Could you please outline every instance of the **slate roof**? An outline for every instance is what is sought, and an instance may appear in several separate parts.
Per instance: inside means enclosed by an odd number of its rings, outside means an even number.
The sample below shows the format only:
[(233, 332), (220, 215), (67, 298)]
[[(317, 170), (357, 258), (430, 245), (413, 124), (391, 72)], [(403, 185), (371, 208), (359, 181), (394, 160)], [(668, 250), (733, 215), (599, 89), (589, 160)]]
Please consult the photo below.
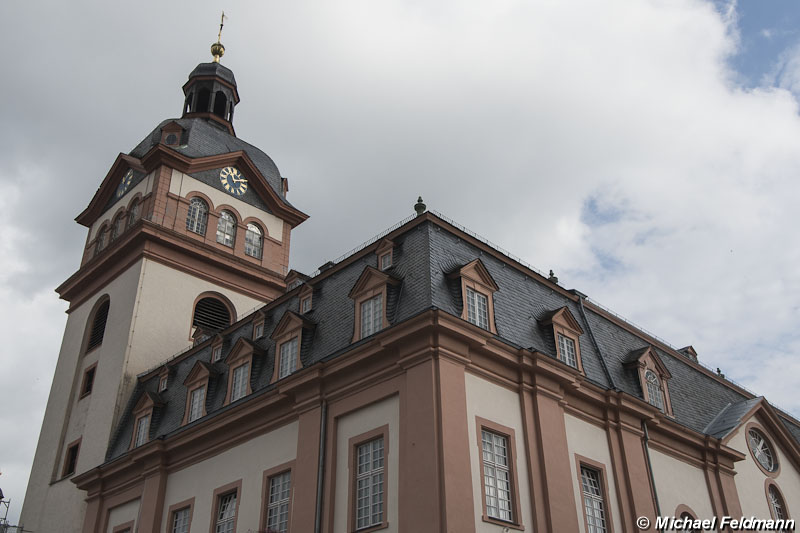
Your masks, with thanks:
[[(639, 398), (643, 396), (635, 369), (625, 368), (631, 354), (651, 346), (644, 335), (638, 336), (608, 319), (598, 311), (573, 300), (507, 258), (488, 253), (431, 215), (432, 220), (406, 224), (390, 235), (394, 244), (391, 276), (402, 281), (391, 289), (387, 298), (387, 316), (391, 327), (429, 309), (437, 309), (459, 317), (462, 311), (461, 284), (446, 274), (476, 259), (480, 260), (500, 288), (493, 296), (497, 338), (512, 346), (532, 349), (557, 359), (552, 327), (545, 327), (541, 322), (556, 309), (566, 306), (586, 333), (579, 338), (583, 367), (587, 381), (607, 389), (620, 390)], [(348, 295), (366, 266), (378, 267), (375, 253), (357, 253), (308, 281), (313, 287), (313, 310), (303, 316), (316, 325), (302, 343), (301, 357), (303, 368), (336, 357), (363, 341), (353, 344), (355, 307)], [(656, 353), (672, 375), (668, 385), (676, 422), (699, 433), (721, 434), (755, 400), (731, 385), (703, 372), (685, 356), (653, 346)], [(211, 347), (207, 346), (174, 363), (168, 389), (160, 394), (164, 406), (156, 408), (151, 427), (151, 439), (181, 431), (187, 390), (182, 383), (197, 360), (208, 362), (219, 374), (211, 378), (207, 398), (207, 416), (193, 423), (198, 424), (211, 417), (220, 415), (232, 406), (222, 407), (227, 387), (227, 365), (223, 362), (211, 363)], [(261, 352), (254, 355), (251, 383), (253, 394), (238, 401), (245, 402), (276, 387), (269, 384), (275, 364), (275, 344), (269, 337), (286, 311), (298, 311), (301, 288), (297, 288), (262, 308), (265, 317), (264, 336), (254, 342)], [(127, 452), (133, 430), (132, 409), (143, 391), (156, 391), (158, 384), (157, 371), (142, 375), (109, 446), (107, 458), (112, 459)], [(223, 344), (223, 360), (239, 337), (252, 338), (252, 320), (245, 318), (229, 329)], [(782, 422), (800, 443), (800, 425), (782, 416)]]
[[(280, 172), (271, 158), (261, 150), (229, 133), (221, 126), (212, 121), (202, 118), (165, 119), (128, 154), (137, 158), (141, 158), (156, 145), (161, 141), (161, 129), (167, 124), (174, 121), (184, 129), (180, 145), (166, 147), (191, 158), (196, 158), (224, 154), (241, 150), (247, 154), (274, 191), (283, 202), (290, 205), (283, 193)], [(247, 194), (241, 199), (247, 201)]]
[(210, 62), (208, 63), (199, 63), (189, 75), (189, 79), (199, 76), (217, 76), (235, 86), (237, 86), (233, 72), (219, 62)]
[(763, 399), (763, 396), (751, 399), (727, 404), (702, 432), (707, 434), (722, 439), (734, 430), (741, 423), (743, 415), (745, 415)]

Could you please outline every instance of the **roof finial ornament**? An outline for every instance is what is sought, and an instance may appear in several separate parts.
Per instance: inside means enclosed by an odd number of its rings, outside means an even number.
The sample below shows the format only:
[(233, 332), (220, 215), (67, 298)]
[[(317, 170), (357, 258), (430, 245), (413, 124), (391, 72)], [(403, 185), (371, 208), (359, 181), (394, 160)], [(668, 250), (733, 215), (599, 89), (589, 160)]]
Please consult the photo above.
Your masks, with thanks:
[(220, 62), (220, 58), (224, 55), (225, 49), (221, 42), (221, 35), (224, 24), (226, 17), (223, 10), (221, 17), (220, 27), (218, 35), (218, 39), (216, 43), (212, 44), (211, 49), (211, 53), (214, 57), (213, 62), (218, 63)]
[(417, 215), (417, 216), (422, 215), (425, 211), (427, 206), (423, 203), (423, 199), (420, 195), (417, 202), (414, 206), (415, 211)]

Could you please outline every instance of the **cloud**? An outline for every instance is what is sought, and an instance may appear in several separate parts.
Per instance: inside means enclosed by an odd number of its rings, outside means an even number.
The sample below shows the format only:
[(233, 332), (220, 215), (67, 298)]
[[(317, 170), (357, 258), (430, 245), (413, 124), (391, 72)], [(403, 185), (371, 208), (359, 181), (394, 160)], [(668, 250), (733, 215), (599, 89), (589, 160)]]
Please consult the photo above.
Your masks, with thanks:
[[(735, 2), (721, 11), (702, 1), (553, 3), (452, 1), (436, 2), (346, 0), (338, 3), (238, 3), (227, 9), (224, 63), (235, 71), (242, 99), (234, 119), (238, 135), (269, 153), (290, 181), (290, 201), (312, 216), (292, 236), (292, 266), (309, 272), (406, 216), (421, 193), (426, 203), (547, 272), (552, 267), (565, 286), (576, 288), (679, 346), (693, 344), (703, 360), (798, 415), (800, 400), (793, 394), (800, 284), (794, 211), (798, 201), (800, 123), (795, 95), (800, 84), (800, 52), (789, 53), (772, 79), (755, 89), (742, 88), (728, 65), (739, 45)], [(13, 81), (0, 131), (0, 205), (7, 216), (0, 236), (2, 317), (9, 330), (3, 365), (13, 365), (19, 379), (1, 385), (14, 387), (17, 405), (2, 422), (25, 431), (0, 437), (0, 449), (18, 449), (18, 456), (4, 466), (3, 490), (21, 506), (25, 465), (32, 453), (64, 322), (64, 306), (51, 291), (78, 267), (86, 230), (70, 221), (85, 207), (116, 156), (131, 149), (164, 118), (180, 114), (183, 82), (197, 62), (209, 60), (208, 47), (216, 37), (217, 3), (119, 5), (82, 1), (76, 5), (5, 3), (0, 8), (3, 20), (15, 20), (3, 35), (6, 78)], [(19, 389), (26, 381), (39, 383), (32, 394)]]

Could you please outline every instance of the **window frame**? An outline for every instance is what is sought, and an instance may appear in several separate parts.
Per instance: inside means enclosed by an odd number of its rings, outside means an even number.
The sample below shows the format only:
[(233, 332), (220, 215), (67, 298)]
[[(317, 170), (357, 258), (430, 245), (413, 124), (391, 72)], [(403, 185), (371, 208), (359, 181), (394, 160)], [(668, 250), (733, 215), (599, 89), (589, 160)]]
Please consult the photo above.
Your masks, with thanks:
[[(580, 351), (578, 347), (579, 343), (573, 336), (562, 330), (565, 328), (557, 326), (555, 333), (556, 337), (557, 353), (558, 359), (567, 365), (577, 370), (581, 368), (579, 365), (580, 357), (579, 355)], [(563, 353), (570, 350), (564, 350), (561, 341), (563, 339), (571, 343), (572, 351), (571, 355), (574, 359), (574, 365), (568, 359), (569, 354)], [(570, 346), (565, 341), (565, 346)]]
[[(467, 321), (472, 324), (489, 331), (489, 299), (487, 294), (475, 289), (468, 285), (466, 288), (465, 305), (467, 312)], [(481, 310), (481, 302), (485, 308), (485, 313), (482, 317)], [(482, 318), (485, 319), (485, 324), (483, 323)]]
[(582, 468), (586, 468), (597, 472), (601, 488), (603, 508), (605, 513), (606, 533), (613, 533), (614, 529), (611, 507), (611, 503), (609, 496), (608, 475), (606, 465), (602, 463), (578, 454), (574, 454), (575, 460), (577, 479), (577, 489), (584, 525), (584, 531), (589, 531), (588, 518), (586, 514), (583, 489)]
[(261, 529), (266, 531), (268, 522), (269, 513), (270, 479), (288, 472), (290, 476), (291, 483), (290, 494), (288, 505), (288, 515), (287, 532), (291, 532), (292, 516), (292, 506), (294, 497), (295, 483), (295, 478), (294, 473), (296, 460), (293, 460), (265, 470), (262, 475), (262, 492), (260, 518)]
[(193, 497), (169, 506), (167, 516), (168, 516), (167, 527), (167, 533), (175, 533), (174, 526), (174, 519), (176, 514), (185, 509), (189, 510), (187, 526), (187, 533), (191, 531), (191, 527), (195, 498)]
[[(207, 391), (207, 383), (203, 383), (203, 384), (193, 387), (188, 391), (187, 398), (187, 408), (186, 423), (191, 423), (202, 418), (207, 415), (205, 406)], [(201, 390), (203, 391), (203, 397), (200, 404), (200, 413), (194, 418), (192, 413), (193, 405), (194, 393)]]
[[(499, 288), (480, 259), (476, 259), (447, 275), (451, 278), (460, 278), (462, 307), (461, 318), (471, 324), (493, 334), (497, 334), (494, 310), (494, 294)], [(484, 328), (477, 324), (470, 322), (469, 315), (468, 288), (469, 289), (486, 297), (488, 327)]]
[[(215, 239), (216, 243), (231, 249), (235, 249), (238, 225), (238, 220), (236, 215), (229, 209), (220, 209), (217, 219), (217, 225), (215, 235)], [(230, 244), (226, 241), (230, 238)], [(224, 224), (224, 228), (219, 227)], [(230, 220), (226, 218), (230, 216)], [(222, 235), (222, 241), (220, 239)]]
[[(247, 396), (252, 393), (250, 381), (251, 375), (251, 366), (250, 361), (245, 361), (240, 364), (230, 369), (230, 379), (231, 383), (230, 390), (230, 403), (237, 401)], [(246, 367), (245, 375), (243, 378), (243, 389), (240, 395), (234, 397), (236, 392), (235, 388), (236, 384), (236, 374), (244, 368)]]
[[(72, 476), (77, 472), (77, 467), (79, 458), (82, 436), (66, 445), (65, 448), (60, 479), (65, 479)], [(74, 464), (70, 472), (68, 468), (70, 461), (70, 452), (74, 449), (75, 451)]]
[(135, 524), (135, 520), (131, 520), (124, 523), (116, 525), (112, 529), (112, 533), (130, 533), (134, 530)]
[[(210, 210), (210, 205), (207, 200), (198, 196), (193, 196), (187, 199), (187, 211), (185, 228), (188, 233), (193, 233), (205, 237), (208, 230), (208, 218)], [(193, 214), (193, 205), (200, 205), (201, 202), (205, 212), (199, 211)]]
[[(649, 368), (645, 368), (644, 373), (644, 385), (647, 390), (646, 394), (646, 398), (649, 404), (663, 412), (666, 410), (662, 380), (656, 372)], [(650, 380), (651, 375), (655, 381)], [(655, 397), (654, 389), (657, 394)]]
[[(244, 247), (244, 252), (246, 256), (260, 260), (263, 258), (264, 242), (264, 237), (266, 232), (260, 225), (253, 222), (246, 223)], [(253, 244), (251, 235), (258, 235), (258, 242)], [(254, 232), (251, 228), (251, 226), (256, 228), (259, 232)], [(257, 256), (255, 253), (251, 253), (251, 249), (257, 251)]]
[[(383, 292), (380, 292), (369, 298), (365, 298), (358, 303), (359, 309), (358, 315), (359, 319), (360, 340), (376, 334), (384, 329), (385, 315), (385, 296)], [(371, 326), (376, 329), (365, 332), (364, 323), (365, 315), (364, 310), (364, 306), (368, 304), (373, 303), (380, 298), (380, 308), (377, 314), (380, 322), (379, 326)], [(371, 311), (372, 318), (374, 319), (376, 314), (374, 308)]]
[[(132, 448), (136, 448), (142, 446), (150, 441), (150, 433), (152, 418), (152, 410), (148, 410), (148, 411), (136, 417), (135, 419), (133, 435), (133, 441)], [(142, 422), (146, 420), (146, 427), (144, 431), (143, 438), (140, 443), (140, 435), (139, 433)]]
[[(475, 420), (477, 450), (478, 456), (478, 478), (481, 488), (481, 521), (517, 530), (524, 530), (521, 513), (519, 482), (517, 463), (517, 449), (514, 429), (476, 415)], [(484, 430), (506, 438), (508, 454), (508, 468), (510, 479), (512, 521), (508, 521), (488, 515), (486, 502), (486, 487), (484, 473), (483, 447), (482, 434)]]
[[(781, 470), (782, 462), (778, 456), (774, 440), (769, 437), (765, 428), (753, 420), (745, 425), (744, 432), (745, 444), (749, 454), (761, 472), (772, 479), (777, 478)], [(772, 471), (766, 469), (758, 460), (751, 448), (749, 436), (750, 431), (755, 431), (760, 434), (769, 447), (775, 467)]]
[[(80, 391), (79, 400), (91, 395), (93, 388), (94, 382), (96, 378), (96, 370), (98, 363), (97, 361), (85, 368), (83, 373), (83, 377), (81, 383)], [(90, 390), (86, 391), (87, 385), (88, 385)], [(88, 377), (91, 371), (91, 379)]]
[[(378, 265), (379, 270), (383, 271), (387, 270), (393, 266), (392, 250), (386, 251), (388, 252), (383, 253), (378, 256)], [(383, 261), (387, 259), (389, 261)]]
[[(296, 334), (290, 336), (276, 345), (276, 365), (275, 377), (276, 381), (289, 376), (295, 372), (300, 368), (300, 341), (301, 333), (296, 331)], [(284, 346), (289, 346), (294, 341), (296, 340), (295, 353), (293, 358), (291, 352), (288, 352), (289, 360), (294, 360), (294, 368), (284, 374), (283, 371), (283, 350)]]
[(222, 498), (232, 493), (236, 493), (236, 507), (233, 519), (233, 532), (237, 532), (238, 515), (241, 507), (242, 485), (242, 478), (219, 487), (213, 491), (212, 500), (212, 511), (210, 519), (210, 524), (209, 533), (215, 533), (218, 522), (219, 509)]
[[(382, 426), (361, 434), (351, 437), (348, 442), (348, 532), (367, 533), (387, 528), (389, 524), (390, 478), (390, 443), (389, 424)], [(356, 512), (357, 498), (356, 492), (357, 488), (356, 478), (357, 452), (359, 446), (374, 441), (383, 437), (383, 513), (381, 523), (356, 529), (357, 510)]]
[(159, 382), (158, 391), (159, 393), (164, 391), (167, 390), (169, 383), (169, 379), (168, 374), (164, 373), (159, 376)]
[(372, 333), (373, 336), (390, 327), (387, 314), (388, 304), (388, 285), (398, 285), (401, 281), (371, 266), (366, 266), (348, 295), (354, 301), (354, 321), (352, 342), (357, 342), (367, 337), (362, 334), (362, 303), (380, 294), (382, 295), (381, 325), (379, 329)]
[[(84, 341), (82, 353), (85, 355), (102, 347), (105, 337), (105, 332), (108, 327), (108, 320), (111, 312), (110, 303), (110, 297), (106, 294), (96, 300), (90, 313), (86, 323), (86, 328), (84, 334)], [(105, 317), (102, 334), (100, 336), (100, 341), (92, 345), (91, 342), (93, 335), (96, 320), (101, 309), (108, 304), (108, 308), (105, 312)]]
[(764, 485), (767, 504), (770, 512), (770, 517), (774, 520), (780, 520), (775, 514), (770, 493), (771, 490), (775, 490), (780, 500), (780, 502), (783, 506), (783, 512), (785, 515), (784, 520), (787, 520), (791, 519), (791, 515), (789, 511), (787, 501), (785, 495), (778, 485), (775, 480), (771, 478), (767, 478)]

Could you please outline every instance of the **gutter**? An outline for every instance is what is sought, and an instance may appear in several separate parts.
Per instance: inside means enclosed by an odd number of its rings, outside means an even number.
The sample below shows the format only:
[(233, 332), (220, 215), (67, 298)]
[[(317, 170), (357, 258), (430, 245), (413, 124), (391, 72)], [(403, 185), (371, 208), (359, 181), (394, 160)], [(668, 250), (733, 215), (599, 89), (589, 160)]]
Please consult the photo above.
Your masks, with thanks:
[(315, 533), (320, 533), (322, 524), (321, 522), (322, 516), (322, 500), (324, 480), (325, 453), (327, 424), (327, 401), (323, 399), (321, 403), (320, 441), (319, 451), (318, 472), (315, 517), (315, 522), (314, 529)]
[[(658, 499), (652, 467), (648, 444), (649, 440), (649, 436), (646, 421), (642, 419), (642, 428), (644, 433), (643, 440), (643, 446), (645, 453), (650, 483), (656, 509), (656, 517), (661, 516), (660, 504)], [(659, 530), (663, 533), (663, 529)]]

